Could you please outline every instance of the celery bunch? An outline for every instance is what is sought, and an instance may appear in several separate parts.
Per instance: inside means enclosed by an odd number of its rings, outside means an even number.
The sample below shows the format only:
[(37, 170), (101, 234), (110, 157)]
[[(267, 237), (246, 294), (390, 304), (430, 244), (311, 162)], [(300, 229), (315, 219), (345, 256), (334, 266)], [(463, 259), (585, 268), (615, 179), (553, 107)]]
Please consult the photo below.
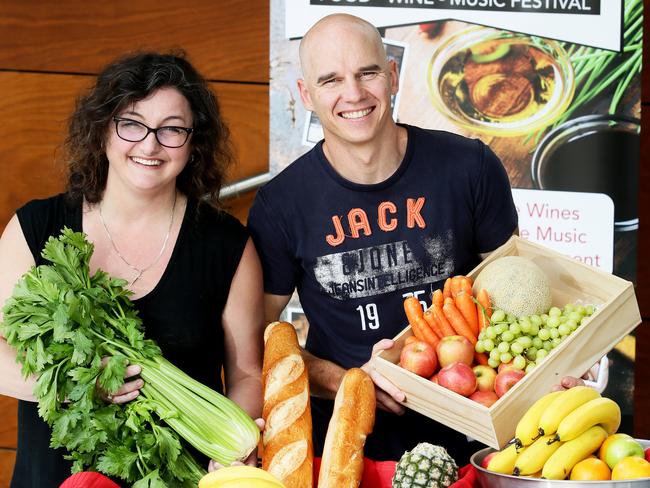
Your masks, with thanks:
[[(259, 430), (251, 418), (232, 401), (194, 380), (163, 358), (157, 344), (144, 337), (142, 324), (130, 300), (125, 281), (112, 278), (100, 270), (90, 277), (89, 262), (94, 248), (83, 235), (66, 228), (58, 239), (49, 238), (42, 256), (52, 264), (34, 267), (20, 279), (3, 309), (3, 320), (0, 329), (9, 344), (16, 349), (24, 377), (35, 374), (38, 378), (34, 392), (39, 404), (39, 414), (52, 428), (51, 447), (66, 447), (69, 459), (74, 460), (73, 471), (93, 469), (123, 479), (135, 487), (196, 486), (205, 472), (183, 447), (180, 437), (206, 455), (224, 464), (246, 457), (256, 446), (259, 439)], [(145, 385), (137, 399), (123, 406), (106, 403), (96, 395), (96, 382), (113, 394), (123, 383), (126, 366), (130, 363), (140, 364)], [(111, 357), (105, 366), (100, 363), (104, 356)]]

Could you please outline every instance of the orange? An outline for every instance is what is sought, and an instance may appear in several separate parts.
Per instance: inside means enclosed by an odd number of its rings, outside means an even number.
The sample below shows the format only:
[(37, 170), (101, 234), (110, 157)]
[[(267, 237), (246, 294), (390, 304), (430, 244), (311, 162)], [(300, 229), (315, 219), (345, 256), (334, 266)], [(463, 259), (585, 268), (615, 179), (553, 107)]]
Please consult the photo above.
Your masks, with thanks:
[(579, 462), (574, 466), (570, 474), (570, 480), (609, 480), (611, 477), (611, 472), (607, 464), (603, 461), (594, 457), (590, 457)]
[(600, 459), (605, 461), (605, 453), (610, 443), (619, 438), (624, 438), (622, 437), (631, 438), (633, 437), (629, 435), (624, 433), (615, 433), (615, 434), (608, 436), (603, 443), (602, 443), (598, 453)]
[(612, 480), (636, 479), (650, 477), (650, 462), (642, 458), (632, 456), (621, 459), (614, 467), (612, 471)]

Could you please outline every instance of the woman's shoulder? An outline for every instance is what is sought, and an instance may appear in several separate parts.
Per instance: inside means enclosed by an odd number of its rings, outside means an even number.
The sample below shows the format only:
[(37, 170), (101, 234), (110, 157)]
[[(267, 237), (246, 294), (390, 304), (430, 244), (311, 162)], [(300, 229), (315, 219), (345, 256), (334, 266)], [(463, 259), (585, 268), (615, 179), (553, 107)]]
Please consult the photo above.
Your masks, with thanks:
[(40, 215), (44, 212), (50, 212), (71, 207), (72, 203), (63, 192), (62, 193), (44, 198), (33, 199), (27, 202), (17, 209), (17, 213), (25, 215)]
[(40, 199), (33, 199), (17, 209), (16, 214), (26, 240), (37, 261), (45, 241), (51, 236), (57, 236), (65, 226), (77, 231), (81, 231), (81, 203), (73, 201), (65, 194), (60, 194)]

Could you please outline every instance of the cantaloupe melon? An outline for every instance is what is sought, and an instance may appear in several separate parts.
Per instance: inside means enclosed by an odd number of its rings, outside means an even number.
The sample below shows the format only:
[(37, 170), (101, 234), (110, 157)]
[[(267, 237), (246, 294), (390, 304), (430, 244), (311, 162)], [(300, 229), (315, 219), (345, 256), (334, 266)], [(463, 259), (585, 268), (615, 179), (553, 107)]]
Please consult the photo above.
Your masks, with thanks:
[(549, 282), (543, 270), (530, 260), (519, 256), (506, 256), (496, 259), (487, 265), (476, 278), (473, 288), (475, 295), (482, 288), (486, 289), (495, 308), (499, 308), (517, 317), (546, 313), (550, 308), (552, 304), (551, 290)]

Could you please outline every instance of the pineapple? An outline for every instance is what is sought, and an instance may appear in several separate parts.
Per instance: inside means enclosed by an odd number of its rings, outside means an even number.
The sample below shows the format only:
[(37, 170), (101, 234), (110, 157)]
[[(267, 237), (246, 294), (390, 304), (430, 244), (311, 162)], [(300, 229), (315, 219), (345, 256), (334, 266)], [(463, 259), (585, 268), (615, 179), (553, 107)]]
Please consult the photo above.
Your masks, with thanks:
[(409, 488), (413, 487), (434, 488), (446, 488), (458, 480), (458, 468), (454, 460), (443, 447), (426, 443), (419, 443), (415, 448), (404, 453), (397, 464), (392, 482), (392, 488)]

